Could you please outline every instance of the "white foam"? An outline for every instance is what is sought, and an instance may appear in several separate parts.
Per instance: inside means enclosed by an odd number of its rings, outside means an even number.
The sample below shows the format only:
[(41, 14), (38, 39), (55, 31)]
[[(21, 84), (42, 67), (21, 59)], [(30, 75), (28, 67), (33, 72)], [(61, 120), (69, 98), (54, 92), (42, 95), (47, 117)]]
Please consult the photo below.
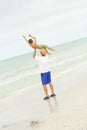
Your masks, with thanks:
[(87, 54), (83, 55), (82, 55), (71, 58), (68, 58), (60, 62), (53, 62), (53, 60), (59, 59), (57, 57), (52, 60), (51, 63), (52, 61), (51, 67), (59, 66), (65, 64), (65, 63), (75, 61), (81, 59), (86, 56), (87, 56)]
[(87, 61), (83, 62), (85, 63), (79, 63), (73, 67), (70, 68), (66, 70), (61, 72), (57, 75), (54, 77), (56, 78), (64, 75), (70, 72), (80, 68), (81, 67), (85, 65), (87, 65)]

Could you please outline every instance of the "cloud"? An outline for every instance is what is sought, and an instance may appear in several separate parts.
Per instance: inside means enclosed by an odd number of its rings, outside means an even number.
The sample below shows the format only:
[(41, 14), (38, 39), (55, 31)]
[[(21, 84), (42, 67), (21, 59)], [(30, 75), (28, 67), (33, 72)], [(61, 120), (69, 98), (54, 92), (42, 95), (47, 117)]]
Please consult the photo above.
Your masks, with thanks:
[[(14, 45), (19, 46), (18, 42), (19, 43), (23, 43), (22, 44), (21, 48), (25, 47), (23, 45), (24, 41), (22, 40), (22, 36), (23, 34), (28, 35), (26, 34), (31, 33), (37, 35), (41, 41), (49, 41), (50, 38), (50, 43), (52, 40), (52, 43), (56, 41), (62, 42), (69, 40), (73, 38), (73, 39), (79, 36), (85, 36), (87, 33), (85, 26), (87, 26), (87, 15), (86, 0), (72, 0), (74, 1), (66, 0), (51, 0), (53, 1), (47, 0), (26, 0), (26, 2), (23, 0), (14, 0), (16, 1), (6, 0), (8, 1), (2, 0), (0, 6), (0, 11), (2, 11), (2, 13), (0, 13), (0, 52), (2, 49), (3, 51), (5, 46), (8, 46), (7, 52), (9, 56), (9, 54), (8, 50), (10, 49), (10, 46), (13, 50), (13, 46), (16, 48)], [(14, 56), (16, 51), (12, 53), (12, 50), (10, 53)], [(75, 33), (73, 32), (77, 32), (76, 36), (72, 35)], [(22, 52), (19, 48), (19, 53)]]

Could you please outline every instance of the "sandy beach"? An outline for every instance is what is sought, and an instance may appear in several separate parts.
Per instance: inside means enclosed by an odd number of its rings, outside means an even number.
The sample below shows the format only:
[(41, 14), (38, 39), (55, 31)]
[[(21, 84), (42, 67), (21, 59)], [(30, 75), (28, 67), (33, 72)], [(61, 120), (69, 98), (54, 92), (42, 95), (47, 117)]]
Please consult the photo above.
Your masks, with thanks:
[[(44, 94), (41, 86), (36, 86), (32, 88), (28, 88), (17, 91), (6, 97), (0, 99), (0, 130), (33, 130), (31, 129), (40, 130), (66, 130), (87, 130), (87, 66), (86, 64), (81, 66), (77, 68), (79, 69), (75, 69), (72, 71), (59, 77), (56, 77), (53, 82), (54, 82), (56, 95), (57, 95), (56, 98), (50, 98), (50, 100), (44, 101), (43, 102), (43, 98)], [(64, 91), (64, 86), (68, 86), (66, 88)]]
[[(0, 20), (0, 83), (0, 130), (87, 130), (87, 28), (87, 0), (59, 0), (61, 1), (53, 0), (25, 0), (17, 0), (13, 1), (9, 0), (3, 0), (0, 4), (1, 15)], [(43, 99), (45, 96), (42, 85), (41, 80), (41, 73), (51, 70), (51, 77), (55, 92), (56, 96), (44, 101)], [(38, 64), (37, 60), (38, 58), (34, 58), (34, 55), (41, 56), (41, 50), (42, 48), (46, 49), (48, 58), (44, 63), (44, 57), (41, 64)], [(48, 85), (49, 96), (52, 94)], [(49, 66), (47, 65), (47, 61), (49, 61)], [(28, 41), (32, 41), (31, 43)]]

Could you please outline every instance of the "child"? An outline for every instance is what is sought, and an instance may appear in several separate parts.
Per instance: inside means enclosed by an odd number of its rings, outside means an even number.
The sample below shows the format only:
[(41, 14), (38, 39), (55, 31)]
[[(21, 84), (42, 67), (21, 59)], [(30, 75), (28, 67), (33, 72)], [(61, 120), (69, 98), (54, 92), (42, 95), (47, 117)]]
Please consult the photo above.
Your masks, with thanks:
[(35, 50), (36, 49), (46, 49), (47, 52), (50, 56), (50, 54), (47, 49), (54, 51), (54, 49), (47, 46), (48, 45), (41, 44), (43, 45), (37, 44), (36, 38), (30, 34), (29, 33), (29, 37), (33, 38), (28, 40), (27, 40), (25, 36), (23, 34), (23, 37), (28, 44)]

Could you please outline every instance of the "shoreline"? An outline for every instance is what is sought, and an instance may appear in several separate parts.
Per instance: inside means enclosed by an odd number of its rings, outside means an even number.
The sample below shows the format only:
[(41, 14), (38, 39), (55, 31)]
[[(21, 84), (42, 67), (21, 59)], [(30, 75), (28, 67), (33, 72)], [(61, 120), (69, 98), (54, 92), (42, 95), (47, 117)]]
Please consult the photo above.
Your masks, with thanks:
[(78, 68), (74, 71), (68, 73), (58, 78), (59, 82), (57, 84), (57, 79), (54, 79), (55, 90), (56, 95), (57, 95), (55, 99), (52, 99), (48, 100), (48, 102), (43, 101), (43, 95), (44, 97), (43, 89), (41, 86), (37, 86), (33, 88), (27, 88), (17, 91), (6, 97), (0, 100), (0, 116), (1, 114), (0, 121), (0, 128), (3, 129), (5, 128), (6, 130), (10, 129), (15, 130), (23, 130), (32, 129), (33, 126), (29, 124), (33, 121), (35, 122), (36, 120), (35, 129), (38, 130), (50, 130), (54, 129), (67, 130), (71, 130), (74, 128), (75, 130), (79, 130), (79, 128), (77, 127), (85, 128), (87, 124), (87, 123), (82, 123), (87, 121), (87, 115), (86, 117), (87, 109), (87, 105), (86, 101), (87, 97), (86, 91), (87, 93), (87, 83), (86, 78), (87, 80), (87, 75), (86, 70), (87, 72), (87, 68), (86, 66)]

